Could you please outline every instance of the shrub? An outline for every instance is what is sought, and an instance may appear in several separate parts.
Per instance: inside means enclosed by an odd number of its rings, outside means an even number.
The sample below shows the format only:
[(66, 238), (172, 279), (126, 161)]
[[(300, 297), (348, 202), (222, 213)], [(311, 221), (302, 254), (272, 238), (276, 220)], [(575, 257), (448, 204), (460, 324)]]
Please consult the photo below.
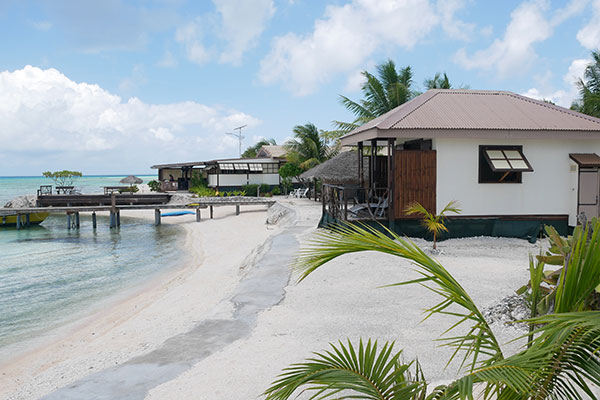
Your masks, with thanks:
[(133, 185), (133, 186), (121, 188), (119, 189), (119, 193), (135, 193), (139, 191), (139, 187), (138, 189), (137, 185)]
[(257, 192), (259, 185), (255, 184), (247, 184), (249, 185), (244, 185), (242, 186), (242, 190), (246, 192), (247, 196), (251, 196), (255, 197), (257, 196)]
[(152, 180), (148, 182), (148, 185), (151, 191), (158, 192), (162, 191), (161, 190), (161, 183), (155, 180)]
[(277, 186), (276, 186), (272, 189), (271, 194), (277, 196), (275, 195), (280, 195), (281, 193), (281, 189)]
[(216, 191), (213, 189), (203, 186), (199, 186), (195, 187), (191, 187), (190, 191), (196, 194), (200, 197), (213, 197), (217, 195)]
[(271, 191), (271, 186), (265, 183), (264, 183), (260, 185), (260, 193), (261, 195), (265, 195)]

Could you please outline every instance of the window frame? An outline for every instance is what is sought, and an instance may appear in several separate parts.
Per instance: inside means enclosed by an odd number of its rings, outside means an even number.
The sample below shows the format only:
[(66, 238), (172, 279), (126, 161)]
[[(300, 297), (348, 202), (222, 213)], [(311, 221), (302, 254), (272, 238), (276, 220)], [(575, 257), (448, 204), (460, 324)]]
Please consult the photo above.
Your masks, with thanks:
[[(479, 145), (478, 152), (478, 184), (522, 184), (522, 172), (533, 172), (533, 169), (529, 161), (524, 154), (522, 145)], [(527, 164), (527, 169), (515, 169), (507, 170), (495, 168), (486, 150), (497, 150), (518, 151), (522, 160)], [(498, 180), (493, 180), (485, 177), (491, 174), (497, 174)], [(508, 174), (515, 174), (514, 179), (506, 180), (504, 179), (510, 175)], [(489, 171), (482, 171), (482, 165), (485, 165)], [(507, 156), (503, 153), (505, 157)]]

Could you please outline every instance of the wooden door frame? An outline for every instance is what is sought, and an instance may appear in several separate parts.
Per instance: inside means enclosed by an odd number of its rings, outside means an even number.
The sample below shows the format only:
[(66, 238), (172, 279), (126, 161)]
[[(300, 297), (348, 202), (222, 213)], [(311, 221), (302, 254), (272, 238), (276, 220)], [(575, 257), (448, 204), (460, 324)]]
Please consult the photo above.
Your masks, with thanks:
[(394, 160), (393, 164), (394, 172), (394, 189), (393, 193), (394, 213), (394, 219), (410, 219), (415, 217), (405, 215), (402, 208), (407, 206), (409, 204), (403, 204), (401, 197), (405, 187), (398, 182), (399, 181), (398, 177), (402, 173), (397, 170), (402, 167), (402, 163), (397, 161), (396, 157), (400, 158), (402, 154), (409, 154), (407, 153), (416, 154), (432, 154), (434, 159), (433, 162), (433, 192), (431, 193), (432, 197), (432, 204), (427, 205), (423, 204), (431, 212), (436, 213), (437, 205), (437, 150), (396, 150), (394, 153)]

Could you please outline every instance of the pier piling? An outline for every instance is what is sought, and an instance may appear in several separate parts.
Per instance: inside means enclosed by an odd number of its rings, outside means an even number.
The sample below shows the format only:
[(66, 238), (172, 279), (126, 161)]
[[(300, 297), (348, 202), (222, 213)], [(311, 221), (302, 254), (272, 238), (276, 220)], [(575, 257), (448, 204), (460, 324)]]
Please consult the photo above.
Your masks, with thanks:
[(199, 222), (201, 221), (201, 213), (200, 208), (196, 208), (196, 221)]
[(236, 216), (240, 214), (240, 205), (238, 204), (236, 204)]
[(16, 217), (16, 228), (17, 230), (21, 229), (21, 214), (17, 214)]
[(110, 211), (110, 220), (109, 227), (111, 228), (115, 228), (116, 226), (116, 213), (112, 211)]
[(155, 226), (157, 226), (161, 224), (161, 216), (160, 209), (155, 209)]
[(213, 219), (213, 207), (211, 204), (210, 209), (210, 219)]
[(80, 216), (79, 212), (74, 213), (75, 215), (75, 225), (76, 229), (79, 229), (80, 227)]
[(25, 222), (26, 226), (30, 226), (30, 214), (26, 214), (25, 217)]
[(71, 228), (72, 221), (71, 220), (71, 213), (67, 212), (67, 229), (70, 230)]
[(96, 212), (92, 212), (92, 221), (93, 229), (95, 230), (97, 227), (97, 221)]
[(116, 226), (119, 227), (120, 227), (120, 210), (117, 210), (116, 213)]

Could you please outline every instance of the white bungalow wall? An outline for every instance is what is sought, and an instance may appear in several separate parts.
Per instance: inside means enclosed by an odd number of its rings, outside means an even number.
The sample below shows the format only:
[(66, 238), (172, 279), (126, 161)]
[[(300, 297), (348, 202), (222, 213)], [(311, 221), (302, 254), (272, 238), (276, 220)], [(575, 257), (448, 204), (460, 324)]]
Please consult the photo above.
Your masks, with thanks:
[[(218, 185), (222, 187), (235, 186), (242, 186), (248, 184), (258, 184), (279, 185), (279, 174), (220, 174), (218, 180)], [(217, 174), (210, 174), (208, 177), (208, 187), (217, 187)]]
[[(437, 211), (441, 210), (450, 200), (459, 200), (463, 215), (475, 216), (482, 215), (544, 215), (569, 214), (569, 225), (576, 225), (578, 178), (577, 166), (569, 157), (569, 153), (600, 153), (600, 140), (569, 140), (547, 139), (543, 140), (531, 139), (524, 140), (454, 139), (435, 139), (433, 145), (437, 153)], [(522, 145), (524, 154), (533, 167), (534, 172), (523, 172), (522, 183), (478, 184), (479, 145)]]

